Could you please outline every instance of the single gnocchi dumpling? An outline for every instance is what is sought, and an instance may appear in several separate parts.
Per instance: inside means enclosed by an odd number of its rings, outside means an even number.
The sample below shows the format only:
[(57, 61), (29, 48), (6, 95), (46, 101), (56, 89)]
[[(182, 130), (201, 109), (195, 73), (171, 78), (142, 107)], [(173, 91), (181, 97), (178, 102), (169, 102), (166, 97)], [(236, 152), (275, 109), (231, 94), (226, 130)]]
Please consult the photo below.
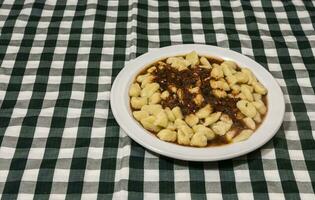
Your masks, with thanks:
[(137, 121), (140, 121), (145, 118), (149, 117), (149, 113), (145, 111), (133, 111), (133, 115)]
[(267, 90), (261, 83), (257, 82), (253, 82), (252, 84), (256, 93), (263, 95), (265, 95), (267, 92)]
[(254, 99), (252, 93), (247, 85), (243, 84), (241, 86), (241, 91), (244, 95), (248, 101), (252, 102)]
[(201, 105), (204, 100), (203, 96), (201, 94), (197, 94), (194, 99), (194, 101), (197, 105)]
[(145, 97), (132, 97), (130, 101), (132, 108), (136, 109), (140, 109), (145, 105), (147, 104), (147, 98)]
[(191, 115), (187, 115), (185, 118), (185, 122), (191, 127), (192, 127), (198, 123), (199, 122), (199, 118), (195, 115), (193, 114), (189, 114)]
[(221, 136), (226, 134), (232, 126), (232, 123), (227, 122), (223, 121), (219, 121), (211, 125), (211, 129), (215, 132), (214, 133)]
[(181, 126), (188, 126), (186, 122), (184, 120), (180, 119), (176, 119), (174, 122), (174, 125), (178, 128)]
[(166, 100), (169, 96), (170, 95), (168, 91), (166, 90), (162, 92), (160, 97), (162, 98), (160, 99)]
[(177, 132), (177, 143), (179, 144), (186, 145), (190, 145), (190, 139), (192, 135), (191, 135), (184, 133), (180, 128)]
[(205, 118), (204, 124), (202, 125), (207, 126), (208, 126), (214, 123), (219, 120), (220, 116), (221, 116), (222, 112), (216, 112), (211, 114), (210, 115), (210, 116)]
[(221, 65), (225, 65), (229, 67), (231, 70), (235, 70), (237, 68), (237, 64), (234, 62), (230, 60), (226, 60), (228, 61), (224, 61)]
[(199, 66), (202, 68), (211, 69), (212, 67), (210, 63), (209, 62), (206, 57), (201, 57), (200, 59), (200, 63), (203, 65)]
[(251, 118), (247, 117), (243, 119), (244, 122), (247, 127), (253, 130), (257, 127), (256, 126), (255, 121)]
[(242, 72), (238, 72), (233, 76), (235, 76), (239, 84), (240, 83), (247, 83), (249, 79), (246, 73)]
[(233, 75), (230, 75), (226, 77), (226, 79), (230, 87), (233, 87), (238, 81), (237, 77)]
[(154, 125), (164, 127), (166, 128), (168, 125), (168, 118), (166, 113), (165, 110), (162, 109), (156, 116), (156, 120), (154, 121)]
[(146, 97), (148, 98), (152, 96), (155, 92), (159, 90), (159, 86), (160, 87), (158, 83), (151, 83), (147, 84), (142, 90), (141, 93), (141, 97)]
[(182, 89), (178, 89), (176, 92), (177, 95), (180, 100), (184, 99), (183, 98), (183, 94), (184, 96), (183, 91)]
[(266, 115), (267, 109), (267, 108), (263, 102), (262, 100), (258, 100), (258, 101), (253, 102), (254, 107), (256, 108), (259, 113), (264, 115), (265, 113)]
[(229, 85), (228, 84), (224, 79), (220, 79), (217, 81), (212, 79), (211, 81), (210, 79), (210, 86), (214, 89), (221, 89), (227, 91), (231, 90), (230, 89)]
[(204, 147), (207, 146), (207, 137), (203, 134), (198, 132), (192, 136), (190, 143), (191, 147), (192, 146)]
[(256, 114), (257, 112), (255, 106), (250, 102), (246, 100), (241, 100), (239, 101), (238, 101), (236, 105), (237, 105), (237, 107), (242, 113), (248, 117), (253, 118)]
[(250, 69), (246, 68), (242, 68), (241, 71), (246, 74), (247, 74), (248, 78), (248, 84), (250, 84), (250, 85), (254, 83), (254, 82), (258, 82), (257, 81), (256, 77), (255, 77)]
[(188, 61), (187, 60), (176, 57), (172, 57), (168, 58), (166, 62), (176, 69), (178, 69), (180, 71), (187, 69), (187, 68), (191, 63)]
[(227, 92), (223, 90), (217, 89), (215, 89), (211, 92), (213, 93), (215, 97), (219, 98), (223, 98), (227, 97)]
[(229, 115), (225, 114), (222, 114), (220, 118), (221, 121), (226, 122), (232, 124), (233, 122), (231, 118), (230, 119)]
[(186, 55), (186, 59), (190, 64), (191, 66), (195, 66), (199, 64), (199, 58), (196, 52), (194, 51), (192, 51), (192, 52)]
[(170, 90), (172, 93), (176, 93), (177, 91), (177, 87), (174, 86), (174, 85), (170, 85), (168, 86)]
[(229, 76), (234, 76), (232, 75), (236, 73), (235, 68), (236, 70), (236, 64), (234, 62), (230, 61), (224, 61), (221, 65), (223, 72), (226, 77)]
[(140, 83), (142, 83), (148, 76), (152, 76), (148, 73), (147, 74), (139, 75), (137, 76), (136, 81)]
[(195, 94), (199, 93), (200, 89), (199, 87), (195, 87), (188, 89), (190, 93), (197, 93)]
[(255, 122), (260, 123), (262, 122), (261, 116), (258, 112), (253, 119)]
[(183, 115), (181, 111), (180, 107), (177, 106), (173, 108), (172, 111), (176, 119), (183, 119)]
[(253, 134), (253, 130), (247, 129), (243, 130), (238, 134), (238, 135), (234, 137), (232, 141), (235, 142), (233, 143), (240, 142), (246, 140)]
[(129, 96), (134, 97), (138, 97), (140, 95), (141, 89), (140, 85), (137, 83), (133, 83), (130, 88), (129, 91)]
[(184, 126), (180, 126), (179, 125), (178, 130), (180, 130), (185, 134), (190, 136), (190, 137), (194, 134), (193, 129), (188, 126), (186, 126), (182, 125)]
[(232, 142), (233, 138), (237, 133), (237, 131), (235, 130), (229, 130), (225, 135), (225, 137), (228, 142)]
[(232, 71), (231, 71), (229, 66), (224, 64), (223, 62), (222, 64), (221, 64), (224, 75), (224, 76), (228, 77), (229, 76), (233, 76)]
[(156, 119), (156, 117), (152, 116), (147, 117), (140, 120), (142, 121), (140, 121), (143, 127), (148, 130), (154, 132), (158, 132), (162, 129), (158, 126), (154, 125), (154, 123)]
[(152, 67), (150, 67), (147, 71), (148, 73), (152, 73), (156, 71), (158, 69), (154, 66)]
[(193, 126), (193, 129), (196, 135), (196, 133), (201, 133), (205, 135), (207, 138), (207, 140), (212, 140), (215, 136), (214, 132), (209, 128), (203, 125), (200, 124)]
[(147, 112), (151, 115), (157, 116), (156, 115), (162, 110), (162, 106), (158, 104), (155, 104), (151, 105), (144, 105), (141, 109), (142, 111), (146, 111)]
[(224, 77), (223, 71), (221, 66), (217, 65), (214, 65), (214, 66), (211, 71), (211, 77), (217, 80)]
[(201, 119), (208, 117), (212, 111), (212, 106), (211, 108), (210, 104), (207, 104), (207, 105), (196, 112), (196, 116)]
[(161, 93), (159, 92), (155, 92), (149, 99), (149, 104), (156, 104), (160, 103), (161, 99)]
[(145, 77), (143, 81), (141, 83), (141, 88), (143, 88), (150, 83), (152, 83), (154, 79), (154, 76), (150, 75), (146, 77)]
[(178, 132), (167, 129), (164, 129), (160, 131), (159, 131), (157, 135), (161, 140), (171, 142), (175, 142), (177, 138), (177, 133)]

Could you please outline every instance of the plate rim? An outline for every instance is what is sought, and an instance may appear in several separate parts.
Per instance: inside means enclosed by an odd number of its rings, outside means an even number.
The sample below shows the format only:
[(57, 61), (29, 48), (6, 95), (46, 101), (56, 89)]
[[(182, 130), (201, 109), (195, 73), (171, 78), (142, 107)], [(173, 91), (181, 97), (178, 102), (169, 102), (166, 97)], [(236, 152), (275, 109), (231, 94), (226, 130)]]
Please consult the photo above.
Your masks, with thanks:
[[(119, 125), (130, 138), (145, 148), (162, 155), (176, 159), (191, 161), (214, 161), (230, 159), (244, 155), (259, 148), (272, 139), (282, 125), (285, 112), (285, 103), (283, 93), (279, 84), (268, 70), (254, 60), (244, 55), (232, 50), (212, 45), (194, 44), (182, 44), (180, 45), (175, 45), (154, 49), (130, 61), (125, 63), (125, 65), (116, 77), (112, 85), (110, 93), (110, 104), (114, 117)], [(268, 87), (268, 95), (277, 90), (278, 95), (275, 95), (280, 99), (277, 98), (278, 106), (271, 104), (268, 96), (268, 112), (263, 122), (260, 126), (249, 139), (242, 142), (214, 147), (210, 147), (200, 148), (184, 146), (179, 145), (162, 141), (147, 131), (130, 115), (129, 100), (129, 95), (127, 101), (123, 98), (129, 88), (131, 80), (134, 80), (135, 75), (145, 67), (159, 59), (165, 58), (164, 54), (168, 53), (168, 56), (180, 55), (179, 51), (187, 53), (193, 50), (196, 50), (200, 56), (202, 51), (210, 51), (207, 55), (220, 57), (225, 60), (233, 60), (239, 63), (247, 62), (253, 64), (253, 66), (242, 66), (251, 68), (255, 66), (257, 71), (253, 72), (258, 79), (261, 76), (267, 76), (274, 87), (271, 91)], [(242, 148), (241, 143), (245, 146), (250, 142), (252, 137), (258, 132), (262, 125), (266, 124), (267, 119), (270, 115), (270, 106), (275, 109), (276, 107), (280, 115), (276, 120), (276, 124), (268, 130), (274, 133), (268, 133), (268, 136), (259, 141), (257, 145), (252, 145), (247, 148)], [(212, 151), (218, 151), (222, 152), (226, 149), (231, 149), (231, 146), (239, 147), (242, 150), (238, 152), (231, 152), (227, 155), (215, 156), (217, 157), (197, 156), (187, 157), (187, 153), (193, 152), (194, 153)], [(122, 112), (127, 106), (129, 110), (128, 116), (130, 117), (123, 116)], [(146, 141), (138, 137), (140, 133), (133, 133), (137, 131), (142, 132), (144, 138), (150, 140)], [(264, 74), (257, 77), (256, 73), (259, 72)], [(239, 57), (239, 60), (231, 59), (231, 57)], [(128, 75), (129, 75), (127, 82), (124, 78)], [(211, 51), (217, 51), (220, 53), (212, 53)], [(221, 53), (226, 53), (227, 55), (222, 56)], [(152, 138), (155, 138), (154, 142), (150, 141)], [(130, 121), (125, 123), (124, 120)], [(146, 63), (138, 63), (142, 61)], [(161, 145), (165, 147), (161, 148), (160, 149)], [(173, 148), (176, 147), (174, 152)], [(261, 81), (266, 82), (267, 80)], [(154, 59), (150, 57), (155, 57)], [(125, 85), (122, 89), (121, 87)]]

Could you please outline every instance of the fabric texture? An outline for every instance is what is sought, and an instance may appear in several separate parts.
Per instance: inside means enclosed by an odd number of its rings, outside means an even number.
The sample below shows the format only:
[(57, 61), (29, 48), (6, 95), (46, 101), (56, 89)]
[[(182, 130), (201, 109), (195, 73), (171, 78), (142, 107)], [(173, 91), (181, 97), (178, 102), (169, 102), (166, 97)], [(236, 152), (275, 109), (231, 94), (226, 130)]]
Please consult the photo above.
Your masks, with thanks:
[[(161, 0), (59, 1), (14, 1), (0, 1), (0, 198), (8, 199), (169, 199), (315, 199), (315, 88), (315, 7), (313, 1), (249, 1)], [(261, 148), (247, 155), (230, 160), (215, 162), (185, 162), (164, 157), (148, 151), (134, 142), (120, 129), (111, 112), (109, 99), (111, 84), (126, 62), (152, 49), (181, 43), (195, 43), (215, 45), (237, 51), (255, 60), (271, 72), (283, 90), (286, 106), (284, 121), (274, 138)]]

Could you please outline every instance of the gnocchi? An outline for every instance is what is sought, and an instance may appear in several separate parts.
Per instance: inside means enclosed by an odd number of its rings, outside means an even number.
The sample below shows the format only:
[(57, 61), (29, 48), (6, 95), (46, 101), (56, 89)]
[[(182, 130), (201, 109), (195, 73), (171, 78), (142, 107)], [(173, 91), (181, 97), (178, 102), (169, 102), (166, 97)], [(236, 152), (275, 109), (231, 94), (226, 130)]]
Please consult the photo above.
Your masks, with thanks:
[(152, 83), (148, 84), (142, 89), (140, 94), (142, 98), (143, 97), (147, 97), (148, 98), (152, 96), (159, 88), (159, 84), (157, 83)]
[(141, 110), (144, 111), (148, 112), (150, 115), (154, 115), (155, 116), (162, 110), (162, 106), (158, 104), (153, 104), (155, 105), (146, 105), (142, 106)]
[(176, 118), (172, 111), (169, 107), (166, 107), (165, 109), (166, 115), (167, 113), (168, 120), (173, 121), (171, 122), (175, 121)]
[(172, 110), (172, 114), (173, 113), (176, 119), (183, 119), (183, 115), (181, 111), (180, 107), (176, 106), (178, 107), (174, 107)]
[(190, 62), (186, 60), (176, 57), (170, 57), (172, 58), (168, 58), (166, 62), (176, 69), (178, 69), (180, 71), (187, 69), (187, 68), (190, 64)]
[(204, 68), (211, 69), (212, 68), (210, 62), (208, 61), (206, 57), (201, 57), (200, 59), (200, 63), (203, 65), (201, 65), (203, 69)]
[(263, 119), (267, 112), (266, 96), (268, 92), (265, 86), (257, 79), (252, 71), (248, 68), (241, 68), (233, 61), (217, 59), (198, 55), (196, 51), (185, 55), (170, 57), (159, 61), (151, 65), (138, 75), (130, 86), (128, 93), (130, 100), (130, 106), (132, 110), (132, 116), (147, 130), (153, 133), (160, 139), (167, 142), (173, 142), (182, 145), (201, 147), (239, 142), (248, 139), (254, 132)]
[(140, 111), (142, 110), (138, 111), (134, 111), (133, 114), (133, 115), (137, 121), (140, 121), (145, 118), (149, 117), (149, 113), (145, 111)]
[(168, 91), (167, 90), (163, 92), (162, 91), (161, 97), (160, 95), (161, 99), (163, 99), (164, 100), (170, 96), (168, 95), (170, 95)]
[(218, 121), (220, 122), (217, 122), (213, 124), (212, 125), (211, 127), (215, 134), (222, 136), (223, 135), (228, 131), (229, 131), (232, 125), (232, 123), (223, 121)]
[(203, 96), (201, 94), (197, 94), (195, 98), (194, 97), (194, 101), (197, 105), (201, 105), (204, 100)]
[(217, 81), (215, 80), (210, 80), (210, 86), (214, 89), (219, 89), (227, 91), (231, 90), (230, 89), (230, 88), (228, 84), (224, 79), (221, 79)]
[(241, 92), (245, 97), (248, 101), (252, 102), (254, 99), (251, 91), (250, 90), (247, 86), (248, 85), (242, 84), (240, 88)]
[(190, 145), (190, 142), (191, 136), (186, 134), (181, 130), (179, 129), (177, 132), (177, 143), (179, 144), (186, 145)]
[(157, 135), (157, 137), (158, 137), (162, 140), (171, 142), (175, 142), (177, 138), (177, 133), (174, 131), (168, 129), (164, 129), (160, 131), (159, 131)]
[(149, 117), (144, 118), (140, 120), (140, 121), (144, 128), (150, 131), (156, 132), (160, 131), (161, 128), (158, 126), (154, 125), (154, 123), (156, 119), (157, 118), (153, 116), (149, 116)]
[(256, 93), (263, 95), (265, 95), (267, 92), (266, 88), (260, 83), (258, 82), (253, 82), (252, 84)]
[(190, 64), (191, 66), (195, 66), (199, 64), (199, 59), (197, 53), (194, 51), (186, 55), (186, 59)]
[(209, 104), (207, 105), (196, 112), (196, 116), (201, 119), (204, 118), (208, 117), (209, 115), (212, 111), (212, 108)]
[(200, 124), (198, 125), (193, 126), (193, 129), (195, 133), (200, 133), (204, 134), (207, 138), (208, 140), (212, 140), (215, 136), (214, 132), (209, 128), (203, 125)]
[(247, 127), (253, 130), (257, 127), (256, 126), (255, 121), (251, 118), (247, 117), (243, 119), (244, 122)]
[(141, 108), (145, 105), (147, 104), (147, 98), (145, 97), (132, 97), (130, 102), (132, 107), (132, 108), (136, 109), (140, 109)]
[(152, 75), (147, 75), (149, 76), (145, 77), (141, 83), (141, 88), (144, 88), (147, 84), (152, 82), (154, 78)]
[(210, 116), (205, 118), (204, 125), (207, 126), (208, 126), (214, 123), (219, 120), (220, 116), (221, 116), (221, 112), (215, 112), (217, 113), (212, 113)]
[(166, 128), (168, 125), (168, 118), (166, 113), (165, 110), (162, 110), (157, 114), (156, 119), (154, 122), (154, 125)]
[(192, 127), (198, 123), (199, 122), (199, 118), (195, 115), (193, 114), (189, 114), (191, 115), (187, 115), (185, 118), (185, 122), (191, 127)]
[(207, 137), (203, 134), (199, 132), (198, 132), (192, 136), (190, 143), (191, 146), (194, 146), (203, 147), (207, 145)]
[(155, 92), (149, 99), (149, 104), (158, 104), (161, 100), (161, 96), (160, 98), (161, 94), (159, 92)]
[(247, 139), (252, 135), (253, 131), (249, 129), (245, 129), (247, 130), (242, 130), (237, 136), (232, 139), (232, 140), (234, 143), (237, 142), (243, 141)]
[(242, 113), (248, 117), (253, 118), (255, 116), (257, 112), (255, 106), (250, 102), (246, 100), (241, 100), (237, 102), (237, 107)]
[(224, 77), (224, 74), (222, 69), (221, 66), (217, 66), (213, 67), (213, 68), (211, 72), (211, 77), (217, 80)]
[(134, 97), (138, 97), (140, 95), (141, 91), (141, 89), (138, 83), (133, 83), (130, 88), (129, 92), (129, 96)]

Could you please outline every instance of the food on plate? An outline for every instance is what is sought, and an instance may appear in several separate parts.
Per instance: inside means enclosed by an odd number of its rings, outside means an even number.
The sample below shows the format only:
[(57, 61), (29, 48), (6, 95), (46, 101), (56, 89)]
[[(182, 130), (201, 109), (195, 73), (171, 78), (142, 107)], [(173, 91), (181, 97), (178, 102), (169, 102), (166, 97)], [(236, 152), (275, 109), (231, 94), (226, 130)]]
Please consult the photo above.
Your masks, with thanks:
[(147, 67), (137, 75), (134, 81), (129, 88), (130, 104), (134, 118), (147, 130), (154, 134), (160, 139), (164, 141), (176, 143), (180, 145), (199, 147), (214, 146), (238, 142), (248, 139), (252, 135), (262, 122), (267, 112), (267, 89), (257, 79), (254, 74), (250, 69), (239, 66), (233, 61), (210, 57), (201, 56), (194, 51), (186, 55), (166, 58), (156, 62)]

